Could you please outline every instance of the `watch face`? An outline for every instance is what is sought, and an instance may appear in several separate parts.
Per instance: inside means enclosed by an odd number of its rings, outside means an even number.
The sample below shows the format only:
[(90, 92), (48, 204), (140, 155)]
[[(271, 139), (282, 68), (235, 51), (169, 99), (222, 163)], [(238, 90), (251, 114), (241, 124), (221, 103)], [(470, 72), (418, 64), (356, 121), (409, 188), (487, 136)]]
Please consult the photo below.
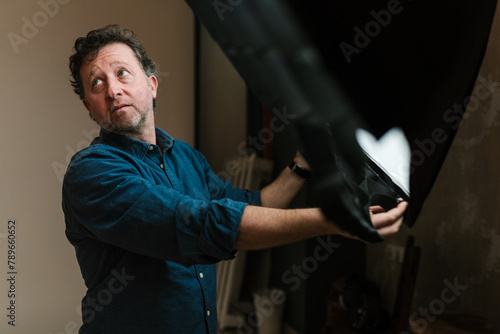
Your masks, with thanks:
[(289, 166), (292, 172), (303, 178), (308, 179), (311, 177), (311, 172), (292, 161)]
[[(219, 44), (241, 76), (268, 110), (287, 110), (293, 120), (287, 120), (294, 128), (305, 156), (314, 171), (316, 199), (330, 198), (321, 207), (337, 221), (348, 221), (347, 226), (359, 225), (358, 231), (372, 232), (367, 209), (374, 199), (374, 192), (366, 185), (374, 179), (386, 180), (387, 187), (411, 201), (405, 215), (405, 224), (413, 225), (434, 182), (452, 142), (470, 98), (486, 46), (497, 0), (390, 1), (326, 0), (299, 1), (254, 0), (216, 6), (210, 1), (186, 0), (194, 12)], [(364, 129), (377, 140), (392, 129), (399, 129), (407, 139), (409, 155), (404, 163), (405, 187), (372, 155), (368, 155), (358, 140), (359, 129)]]

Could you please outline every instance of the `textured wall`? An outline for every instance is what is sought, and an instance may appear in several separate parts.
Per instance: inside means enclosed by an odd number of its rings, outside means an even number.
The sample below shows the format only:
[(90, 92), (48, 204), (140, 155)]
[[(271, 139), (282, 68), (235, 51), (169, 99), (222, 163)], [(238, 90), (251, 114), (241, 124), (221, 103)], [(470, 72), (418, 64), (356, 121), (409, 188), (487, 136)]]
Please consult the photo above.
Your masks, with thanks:
[[(414, 228), (410, 230), (404, 227), (401, 234), (386, 242), (404, 245), (405, 236), (410, 233), (415, 236), (417, 245), (423, 248), (412, 311), (420, 315), (428, 310), (429, 320), (419, 323), (419, 328), (430, 326), (435, 315), (445, 311), (459, 311), (487, 318), (493, 322), (498, 332), (500, 328), (500, 319), (498, 315), (500, 304), (500, 217), (498, 209), (500, 205), (500, 155), (498, 151), (500, 140), (500, 11), (497, 10), (495, 23), (493, 27), (487, 52), (472, 96), (471, 103), (433, 189)], [(369, 275), (383, 287), (389, 304), (393, 299), (392, 288), (398, 279), (396, 269), (384, 259), (384, 245), (370, 245), (368, 251)]]

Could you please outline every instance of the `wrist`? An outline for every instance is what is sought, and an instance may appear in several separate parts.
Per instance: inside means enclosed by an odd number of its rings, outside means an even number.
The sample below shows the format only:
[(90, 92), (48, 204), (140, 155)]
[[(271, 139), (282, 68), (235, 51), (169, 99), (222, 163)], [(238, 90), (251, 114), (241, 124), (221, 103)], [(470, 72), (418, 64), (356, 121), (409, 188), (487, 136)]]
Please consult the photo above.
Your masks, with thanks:
[(290, 168), (291, 172), (300, 177), (304, 179), (309, 179), (312, 175), (311, 171), (307, 168), (300, 164), (295, 162), (293, 159), (290, 164), (287, 166)]

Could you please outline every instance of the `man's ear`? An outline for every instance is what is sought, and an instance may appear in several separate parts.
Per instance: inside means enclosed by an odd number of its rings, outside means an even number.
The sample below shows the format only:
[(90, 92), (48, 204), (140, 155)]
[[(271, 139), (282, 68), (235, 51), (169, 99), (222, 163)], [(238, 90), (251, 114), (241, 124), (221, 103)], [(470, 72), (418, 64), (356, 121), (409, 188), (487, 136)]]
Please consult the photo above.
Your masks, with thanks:
[(150, 88), (151, 88), (153, 100), (154, 99), (157, 97), (158, 81), (157, 77), (153, 75), (152, 75), (148, 77), (148, 80)]

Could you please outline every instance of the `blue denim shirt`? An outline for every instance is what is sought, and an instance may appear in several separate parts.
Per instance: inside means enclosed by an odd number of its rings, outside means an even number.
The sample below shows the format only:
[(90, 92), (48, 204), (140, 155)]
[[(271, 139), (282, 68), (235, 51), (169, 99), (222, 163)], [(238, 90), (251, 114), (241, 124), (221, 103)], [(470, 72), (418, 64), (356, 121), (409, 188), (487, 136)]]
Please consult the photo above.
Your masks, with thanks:
[(63, 182), (62, 204), (66, 223), (66, 236), (75, 249), (82, 275), (88, 290), (82, 301), (83, 324), (79, 333), (149, 333), (217, 333), (215, 262), (234, 258), (233, 246), (245, 206), (249, 204), (260, 205), (260, 192), (234, 189), (229, 182), (219, 178), (213, 173), (204, 157), (185, 143), (175, 140), (165, 132), (156, 128), (157, 146), (102, 130), (89, 147), (75, 154), (70, 163)]

